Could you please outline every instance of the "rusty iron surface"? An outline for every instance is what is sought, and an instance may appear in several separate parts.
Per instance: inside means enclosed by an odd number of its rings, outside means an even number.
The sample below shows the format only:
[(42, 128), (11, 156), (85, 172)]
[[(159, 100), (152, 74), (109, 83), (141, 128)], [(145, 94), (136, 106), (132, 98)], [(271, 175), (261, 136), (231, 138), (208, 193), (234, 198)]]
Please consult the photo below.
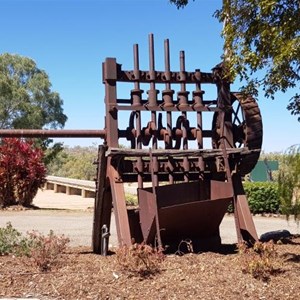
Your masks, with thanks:
[(32, 129), (0, 129), (0, 137), (8, 137), (31, 138), (46, 138), (50, 137), (59, 138), (61, 137), (66, 138), (100, 138), (104, 139), (106, 135), (106, 131), (104, 130), (54, 130)]
[[(247, 204), (238, 193), (232, 178), (232, 173), (237, 172), (242, 175), (254, 166), (258, 158), (262, 140), (261, 119), (257, 105), (252, 97), (243, 97), (230, 91), (230, 83), (224, 79), (222, 63), (215, 67), (210, 74), (196, 69), (192, 72), (185, 69), (185, 51), (179, 53), (179, 71), (171, 71), (169, 41), (164, 40), (164, 71), (155, 67), (154, 38), (149, 34), (149, 70), (139, 70), (139, 49), (137, 44), (133, 48), (133, 70), (124, 70), (115, 58), (107, 58), (103, 64), (103, 82), (105, 86), (106, 124), (109, 167), (115, 170), (115, 175), (109, 177), (117, 215), (120, 245), (125, 244), (123, 236), (128, 236), (128, 222), (135, 225), (129, 228), (131, 240), (139, 240), (134, 232), (141, 232), (145, 242), (163, 246), (169, 243), (175, 243), (184, 238), (191, 238), (195, 241), (219, 241), (219, 225), (230, 203), (243, 202), (235, 205), (238, 237), (250, 238), (241, 232), (248, 229), (251, 237), (257, 238), (247, 215)], [(118, 203), (125, 201), (124, 189), (119, 188), (115, 192), (116, 186), (121, 186), (123, 182), (138, 182), (138, 213), (134, 215), (135, 220), (139, 218), (139, 223), (123, 220), (119, 215), (126, 215), (126, 208)], [(214, 84), (217, 89), (216, 98), (204, 99), (203, 84)], [(128, 91), (129, 96), (118, 97), (118, 83), (126, 83), (133, 87)], [(118, 123), (121, 116), (129, 112), (128, 128), (121, 128)], [(203, 121), (203, 114), (212, 114), (212, 128), (205, 128)], [(130, 142), (130, 149), (117, 148), (123, 138)], [(204, 148), (204, 139), (211, 139), (211, 149)], [(152, 187), (144, 188), (144, 182), (152, 182)], [(196, 149), (190, 147), (192, 140)], [(259, 128), (258, 133), (254, 131)]]
[[(233, 198), (229, 193), (223, 193), (221, 189), (226, 188), (226, 183), (214, 181), (201, 183), (199, 182), (192, 182), (156, 187), (156, 194), (153, 193), (152, 188), (139, 189), (140, 209), (140, 218), (143, 235), (145, 240), (149, 243), (154, 244), (156, 236), (155, 227), (155, 218), (158, 217), (160, 226), (159, 230), (161, 234), (162, 240), (164, 245), (173, 245), (187, 239), (194, 240), (205, 239), (211, 236), (215, 236), (226, 211)], [(154, 204), (157, 203), (158, 211), (158, 216), (156, 216)], [(213, 199), (218, 193), (218, 197)]]

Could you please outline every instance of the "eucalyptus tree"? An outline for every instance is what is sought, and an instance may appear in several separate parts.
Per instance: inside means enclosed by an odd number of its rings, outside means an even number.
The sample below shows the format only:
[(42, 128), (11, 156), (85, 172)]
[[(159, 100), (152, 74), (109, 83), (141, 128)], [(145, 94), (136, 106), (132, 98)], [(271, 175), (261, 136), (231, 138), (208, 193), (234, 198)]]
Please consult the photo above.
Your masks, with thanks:
[(48, 76), (45, 71), (38, 68), (36, 64), (32, 59), (15, 54), (4, 53), (0, 55), (0, 128), (5, 129), (9, 128), (16, 129), (37, 129), (48, 128), (55, 129), (63, 127), (67, 119), (62, 107), (63, 102), (58, 93), (51, 90), (51, 83)]
[[(15, 54), (4, 53), (0, 55), (0, 129), (59, 129), (64, 127), (67, 117), (63, 112), (63, 102), (58, 93), (52, 90), (52, 86), (48, 76), (45, 71), (38, 68), (36, 64), (32, 59)], [(55, 144), (49, 149), (45, 158), (46, 163), (54, 157), (61, 148), (61, 144)], [(45, 149), (48, 148), (52, 141), (50, 138), (45, 140), (37, 140), (37, 143)]]

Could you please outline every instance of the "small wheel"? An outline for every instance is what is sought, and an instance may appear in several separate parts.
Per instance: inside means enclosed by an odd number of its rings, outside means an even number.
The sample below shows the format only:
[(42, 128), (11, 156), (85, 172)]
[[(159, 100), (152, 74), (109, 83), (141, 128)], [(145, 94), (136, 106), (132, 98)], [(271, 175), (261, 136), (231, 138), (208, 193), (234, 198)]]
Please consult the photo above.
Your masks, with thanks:
[[(231, 93), (232, 99), (232, 128), (234, 148), (239, 148), (246, 147), (250, 150), (260, 150), (249, 154), (242, 156), (238, 164), (238, 170), (242, 176), (250, 173), (255, 166), (259, 158), (261, 146), (262, 146), (262, 135), (263, 129), (262, 120), (259, 108), (254, 98), (250, 96), (245, 97), (245, 95), (240, 93)], [(219, 148), (220, 136), (220, 124), (218, 111), (213, 115), (212, 130), (213, 131), (212, 138), (212, 144), (213, 148)]]

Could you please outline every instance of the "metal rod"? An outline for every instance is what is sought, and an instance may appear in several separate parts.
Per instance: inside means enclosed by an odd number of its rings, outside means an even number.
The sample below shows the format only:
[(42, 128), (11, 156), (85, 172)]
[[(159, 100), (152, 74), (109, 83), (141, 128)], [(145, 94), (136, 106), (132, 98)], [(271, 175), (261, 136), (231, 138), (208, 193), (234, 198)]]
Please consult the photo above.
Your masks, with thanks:
[[(134, 68), (135, 78), (137, 79), (134, 84), (134, 86), (136, 90), (140, 90), (140, 82), (138, 81), (139, 77), (139, 51), (138, 44), (134, 44)], [(142, 149), (141, 125), (141, 111), (136, 111), (136, 141), (137, 149)], [(141, 157), (139, 157), (138, 160), (138, 186), (139, 188), (143, 188), (143, 178), (142, 174), (143, 170), (143, 162)]]
[[(202, 114), (201, 112), (197, 112), (197, 135), (198, 149), (203, 149), (203, 129)], [(203, 176), (204, 169), (205, 167), (204, 162), (202, 157), (199, 157), (198, 164), (200, 172), (200, 178), (204, 177)]]
[[(169, 39), (164, 40), (164, 46), (165, 66), (165, 71), (169, 76), (170, 72), (170, 54), (169, 43)], [(165, 148), (172, 149), (173, 145), (172, 140), (172, 113), (169, 111), (166, 112), (167, 116), (167, 129), (169, 136), (168, 145), (167, 143)], [(168, 159), (168, 163), (170, 167), (169, 181), (170, 185), (174, 183), (174, 178), (172, 170), (172, 165), (169, 157)], [(171, 95), (173, 96), (174, 91), (171, 91), (171, 85), (169, 81), (167, 81), (166, 84), (166, 91), (170, 93), (170, 97)]]
[[(164, 46), (165, 62), (165, 71), (168, 75), (170, 72), (170, 56), (169, 45), (169, 41), (167, 38), (164, 42)], [(172, 148), (172, 137), (171, 139), (172, 131), (172, 115), (170, 111), (167, 111), (167, 129), (170, 137), (169, 142), (169, 143), (167, 146), (167, 148)], [(166, 84), (166, 92), (173, 94), (174, 91), (171, 91), (171, 85), (169, 81), (167, 81)]]
[[(186, 112), (182, 112), (182, 116), (184, 117), (184, 121), (182, 125), (182, 130), (183, 146), (183, 150), (188, 150), (188, 143), (187, 130), (186, 126), (187, 118), (187, 114)], [(184, 157), (183, 159), (184, 165), (185, 176), (184, 177), (184, 181), (187, 182), (189, 181), (189, 164), (188, 157)]]
[(108, 252), (108, 250), (109, 244), (108, 246), (109, 241), (109, 237), (110, 235), (109, 230), (106, 224), (104, 224), (101, 229), (101, 255), (106, 256), (107, 256)]
[(156, 107), (157, 105), (157, 96), (158, 92), (155, 88), (156, 74), (155, 69), (154, 50), (154, 43), (153, 34), (149, 34), (149, 76), (148, 74), (150, 81), (150, 88), (148, 91), (148, 105), (151, 107)]
[[(139, 73), (139, 51), (138, 44), (135, 44), (134, 47), (134, 70), (135, 76), (137, 80), (134, 82), (134, 86), (136, 90), (140, 90), (140, 82), (138, 81)], [(137, 148), (140, 149), (142, 148), (141, 135), (141, 119), (140, 117), (141, 113), (140, 111), (136, 111), (136, 132), (137, 144)]]
[[(184, 51), (180, 51), (180, 72), (183, 72), (181, 73), (185, 72), (185, 55)], [(186, 86), (185, 82), (183, 82), (179, 85), (181, 86), (181, 91), (186, 91)]]
[[(198, 112), (197, 110), (197, 137), (198, 149), (203, 149), (203, 123), (202, 112)], [(203, 104), (203, 93), (201, 89), (201, 85), (200, 83), (196, 83), (196, 89), (194, 97), (199, 99), (195, 100), (197, 101), (194, 101), (196, 106), (202, 106)], [(203, 174), (205, 167), (203, 157), (199, 157), (198, 162), (198, 166), (200, 171), (199, 176), (200, 179), (203, 179)], [(200, 72), (200, 70), (196, 70), (196, 72)]]
[(133, 48), (134, 56), (134, 73), (136, 81), (134, 83), (134, 87), (135, 89), (139, 89), (140, 88), (140, 84), (138, 80), (139, 78), (139, 51), (138, 44), (134, 44)]
[[(188, 149), (188, 141), (186, 124), (187, 120), (187, 114), (186, 112), (182, 112), (183, 119), (184, 121), (182, 124), (182, 131), (183, 145), (183, 149), (186, 150)], [(181, 89), (180, 94), (179, 92), (180, 98), (180, 105), (188, 105), (187, 103), (187, 99), (188, 93), (186, 90), (186, 84), (184, 80), (180, 85)], [(184, 170), (185, 172), (184, 181), (187, 182), (189, 181), (189, 162), (187, 157), (184, 157), (183, 161), (184, 163)], [(185, 55), (184, 51), (180, 51), (180, 72), (182, 75), (185, 74)]]
[[(164, 59), (165, 63), (165, 72), (168, 73), (170, 72), (170, 58), (169, 43), (169, 39), (165, 39), (164, 42), (164, 55), (165, 61)], [(171, 87), (170, 83), (168, 80), (166, 84), (166, 88), (168, 91)]]
[[(149, 34), (149, 66), (150, 76), (154, 76), (150, 74), (153, 74), (155, 69), (154, 52), (154, 45), (153, 34)], [(152, 145), (154, 149), (157, 149), (157, 137), (155, 133), (157, 129), (156, 115), (156, 111), (151, 111), (151, 120), (153, 124), (153, 127), (155, 127), (154, 133), (152, 139)], [(155, 104), (153, 103), (156, 103), (156, 95), (155, 82), (154, 80), (150, 82), (149, 101), (150, 103), (151, 101), (151, 106)], [(155, 100), (154, 98), (155, 95)]]
[[(180, 128), (173, 128), (173, 135), (174, 139), (181, 138), (182, 138), (183, 134), (182, 129)], [(211, 138), (213, 133), (212, 134), (212, 130), (203, 130), (202, 133), (203, 137), (206, 138)], [(127, 130), (122, 130), (121, 128), (118, 132), (119, 139), (120, 138), (126, 138), (127, 136)], [(150, 132), (149, 134), (149, 130), (145, 130), (147, 131), (144, 131), (143, 136), (144, 141), (150, 139), (152, 136)], [(165, 138), (164, 137), (158, 133), (158, 137), (161, 139)], [(194, 138), (191, 138), (188, 136), (189, 141), (190, 139), (194, 140)]]
[(134, 44), (133, 48), (134, 68), (133, 72), (134, 82), (134, 88), (135, 89), (131, 90), (131, 95), (132, 107), (137, 107), (142, 105), (142, 96), (143, 90), (140, 89), (140, 79), (139, 60), (139, 54), (138, 45), (136, 44)]
[[(149, 66), (150, 76), (153, 80), (150, 82), (149, 101), (152, 107), (157, 105), (157, 92), (155, 88), (155, 70), (154, 49), (154, 41), (153, 34), (149, 34)], [(152, 145), (153, 149), (157, 149), (157, 128), (156, 111), (151, 111), (151, 121), (153, 125), (154, 129), (154, 132), (152, 136)], [(158, 185), (157, 167), (158, 167), (157, 163), (157, 158), (154, 158), (153, 163), (153, 167), (155, 171), (153, 180), (154, 180), (155, 185)]]
[(0, 137), (16, 137), (23, 138), (21, 137), (28, 138), (46, 138), (50, 137), (57, 138), (63, 137), (64, 138), (100, 138), (105, 139), (106, 137), (106, 130), (55, 130), (35, 129), (0, 129)]
[(153, 204), (155, 208), (155, 217), (156, 231), (156, 235), (158, 243), (158, 249), (162, 250), (162, 241), (160, 232), (160, 228), (159, 215), (158, 211), (157, 200), (156, 187), (158, 186), (158, 182), (155, 181), (155, 171), (156, 173), (155, 166), (156, 162), (154, 160), (156, 159), (157, 161), (157, 158), (152, 156), (152, 150), (150, 147), (149, 151), (151, 171), (152, 183), (152, 189), (153, 195), (155, 200)]
[(155, 70), (155, 66), (154, 49), (154, 41), (153, 34), (149, 34), (149, 68), (151, 80), (150, 85), (150, 90), (155, 90), (155, 84), (154, 79), (156, 78), (153, 78), (153, 74)]

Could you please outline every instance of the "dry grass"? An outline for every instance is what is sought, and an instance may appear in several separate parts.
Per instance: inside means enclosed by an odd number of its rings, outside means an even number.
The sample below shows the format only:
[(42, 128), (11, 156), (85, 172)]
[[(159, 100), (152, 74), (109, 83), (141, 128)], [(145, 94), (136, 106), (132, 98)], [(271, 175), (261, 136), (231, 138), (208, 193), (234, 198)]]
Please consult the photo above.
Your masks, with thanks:
[(124, 246), (116, 250), (116, 256), (119, 267), (120, 265), (120, 270), (127, 272), (133, 276), (137, 275), (143, 278), (153, 276), (162, 272), (161, 267), (162, 263), (166, 257), (161, 250), (152, 247), (146, 244), (142, 243), (142, 244), (135, 243), (130, 246)]
[(286, 244), (274, 245), (277, 255), (282, 262), (281, 268), (282, 272), (271, 276), (268, 282), (256, 279), (251, 274), (243, 272), (241, 256), (236, 252), (231, 252), (224, 254), (210, 252), (198, 254), (187, 254), (182, 256), (168, 255), (160, 264), (160, 272), (151, 277), (136, 276), (120, 269), (120, 263), (115, 253), (104, 258), (91, 252), (89, 248), (76, 248), (68, 249), (61, 257), (49, 272), (40, 272), (24, 257), (4, 256), (0, 257), (0, 297), (35, 297), (41, 299), (282, 299), (298, 299), (300, 288), (300, 238), (298, 237)]

